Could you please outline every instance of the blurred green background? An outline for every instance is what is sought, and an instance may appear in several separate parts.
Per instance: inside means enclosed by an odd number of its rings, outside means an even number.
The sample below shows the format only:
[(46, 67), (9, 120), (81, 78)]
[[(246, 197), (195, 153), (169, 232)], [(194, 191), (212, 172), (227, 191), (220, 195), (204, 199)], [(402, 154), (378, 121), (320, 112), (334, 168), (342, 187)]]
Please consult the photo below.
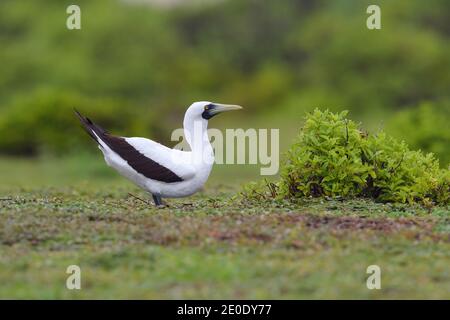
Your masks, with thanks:
[[(242, 105), (245, 109), (211, 119), (210, 128), (280, 128), (281, 153), (287, 150), (300, 129), (306, 111), (315, 109), (350, 110), (349, 118), (359, 121), (372, 133), (381, 129), (427, 152), (435, 152), (443, 168), (450, 163), (450, 0), (212, 0), (208, 1), (154, 0), (0, 0), (0, 298), (233, 298), (367, 298), (449, 298), (448, 207), (389, 206), (365, 201), (322, 201), (293, 205), (279, 202), (251, 204), (230, 199), (240, 190), (239, 184), (260, 178), (258, 165), (216, 165), (204, 190), (190, 199), (169, 199), (169, 208), (157, 210), (127, 193), (131, 192), (146, 200), (146, 195), (105, 165), (102, 155), (73, 114), (74, 107), (117, 135), (144, 136), (172, 146), (171, 131), (181, 126), (185, 110), (193, 101), (204, 100)], [(72, 263), (83, 267), (82, 291), (65, 290), (66, 267)], [(383, 266), (383, 290), (366, 290), (366, 266), (375, 263)], [(366, 29), (367, 9), (372, 3), (381, 6), (382, 30)], [(66, 29), (67, 7), (72, 4), (81, 6), (81, 30)]]
[[(335, 111), (349, 109), (351, 117), (373, 132), (382, 129), (408, 142), (412, 147), (435, 153), (444, 168), (450, 161), (450, 132), (448, 125), (450, 118), (450, 2), (446, 0), (432, 0), (362, 1), (289, 0), (277, 1), (242, 0), (200, 1), (103, 0), (75, 1), (81, 8), (82, 30), (66, 29), (67, 8), (74, 1), (52, 0), (19, 1), (1, 0), (0, 5), (0, 152), (3, 175), (10, 174), (19, 157), (35, 159), (78, 157), (83, 154), (83, 165), (90, 165), (89, 154), (96, 155), (92, 171), (100, 170), (102, 160), (92, 142), (81, 129), (71, 110), (75, 107), (114, 133), (127, 136), (142, 135), (170, 145), (176, 144), (169, 141), (171, 131), (181, 126), (184, 111), (193, 101), (206, 100), (244, 105), (245, 111), (215, 118), (210, 127), (281, 128), (281, 151), (285, 151), (301, 125), (304, 112), (316, 107)], [(371, 3), (381, 6), (382, 30), (368, 30), (366, 26), (366, 9)]]

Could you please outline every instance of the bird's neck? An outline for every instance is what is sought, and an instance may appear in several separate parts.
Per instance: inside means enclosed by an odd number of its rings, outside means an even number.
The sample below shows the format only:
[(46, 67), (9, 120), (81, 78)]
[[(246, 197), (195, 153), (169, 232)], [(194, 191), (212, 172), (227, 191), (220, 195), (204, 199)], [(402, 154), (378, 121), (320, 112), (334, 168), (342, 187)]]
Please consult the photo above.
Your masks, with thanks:
[(206, 120), (190, 121), (184, 120), (184, 132), (186, 140), (190, 147), (193, 156), (193, 160), (197, 163), (202, 164), (209, 164), (214, 159), (213, 149), (209, 140), (207, 129), (208, 123)]

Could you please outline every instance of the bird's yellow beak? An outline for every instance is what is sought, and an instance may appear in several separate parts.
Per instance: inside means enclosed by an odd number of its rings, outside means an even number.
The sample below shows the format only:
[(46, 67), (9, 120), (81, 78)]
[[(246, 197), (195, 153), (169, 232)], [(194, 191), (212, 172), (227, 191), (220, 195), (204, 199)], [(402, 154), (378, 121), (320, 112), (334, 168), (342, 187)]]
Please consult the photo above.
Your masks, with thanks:
[(237, 110), (242, 109), (242, 107), (238, 105), (224, 104), (214, 103), (213, 106), (213, 111), (215, 114), (224, 112), (229, 111)]

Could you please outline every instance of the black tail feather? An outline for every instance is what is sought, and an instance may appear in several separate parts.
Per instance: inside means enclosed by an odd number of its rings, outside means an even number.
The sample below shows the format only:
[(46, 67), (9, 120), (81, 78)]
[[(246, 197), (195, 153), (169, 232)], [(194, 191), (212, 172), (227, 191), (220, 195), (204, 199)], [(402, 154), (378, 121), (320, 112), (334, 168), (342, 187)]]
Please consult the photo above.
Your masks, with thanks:
[(74, 108), (75, 113), (79, 119), (85, 130), (98, 144), (99, 142), (97, 136), (100, 137), (104, 134), (107, 133), (104, 129), (92, 122), (89, 118), (85, 117), (82, 115)]

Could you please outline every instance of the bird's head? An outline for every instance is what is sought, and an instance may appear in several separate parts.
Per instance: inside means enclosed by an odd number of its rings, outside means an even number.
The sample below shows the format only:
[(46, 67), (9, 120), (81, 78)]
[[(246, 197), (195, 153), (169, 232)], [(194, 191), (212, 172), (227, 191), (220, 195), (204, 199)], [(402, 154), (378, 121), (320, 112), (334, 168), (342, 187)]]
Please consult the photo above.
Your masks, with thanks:
[(198, 144), (202, 145), (206, 141), (209, 145), (209, 140), (207, 132), (208, 120), (220, 113), (227, 111), (242, 109), (242, 107), (235, 105), (222, 104), (205, 101), (194, 102), (186, 111), (183, 123), (184, 129), (185, 137), (192, 150), (198, 149)]
[(233, 105), (216, 103), (205, 101), (195, 102), (190, 106), (186, 112), (186, 116), (188, 116), (193, 120), (197, 119), (201, 119), (208, 120), (218, 114), (223, 112), (242, 109), (242, 107), (237, 105)]

